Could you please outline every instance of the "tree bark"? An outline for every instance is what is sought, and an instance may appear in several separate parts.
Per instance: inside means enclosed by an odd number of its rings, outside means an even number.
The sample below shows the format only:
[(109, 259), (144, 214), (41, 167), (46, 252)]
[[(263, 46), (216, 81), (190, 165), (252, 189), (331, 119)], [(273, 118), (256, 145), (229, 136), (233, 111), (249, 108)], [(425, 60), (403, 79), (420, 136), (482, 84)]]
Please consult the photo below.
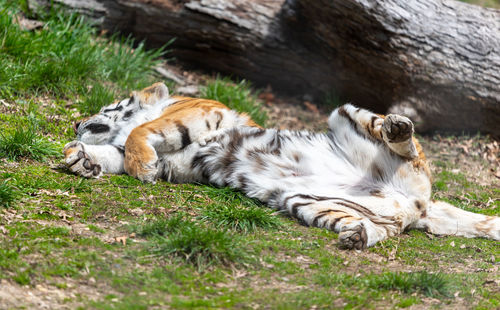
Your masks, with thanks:
[[(318, 97), (327, 92), (334, 91), (353, 103), (383, 113), (388, 111), (407, 114), (416, 122), (418, 130), (479, 131), (500, 135), (500, 11), (447, 0), (183, 0), (54, 0), (95, 19), (104, 29), (132, 33), (139, 38), (145, 38), (151, 46), (159, 46), (174, 37), (173, 54), (178, 60), (197, 66), (243, 77), (262, 85), (271, 84), (274, 89), (294, 93), (308, 94)], [(49, 0), (31, 0), (30, 5), (49, 5)]]

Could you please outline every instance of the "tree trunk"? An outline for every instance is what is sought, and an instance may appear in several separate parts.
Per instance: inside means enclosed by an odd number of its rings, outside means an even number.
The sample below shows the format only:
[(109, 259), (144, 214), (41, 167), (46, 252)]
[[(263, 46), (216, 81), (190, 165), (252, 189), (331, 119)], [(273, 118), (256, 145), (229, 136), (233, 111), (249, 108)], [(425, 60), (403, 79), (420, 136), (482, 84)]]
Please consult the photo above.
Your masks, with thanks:
[[(332, 90), (353, 103), (383, 113), (388, 111), (406, 114), (412, 117), (420, 130), (482, 131), (500, 135), (500, 12), (449, 0), (188, 0), (54, 0), (93, 18), (105, 28), (134, 34), (137, 38), (146, 38), (150, 45), (159, 46), (174, 37), (173, 54), (178, 60), (198, 66), (247, 78), (261, 85), (271, 84), (276, 90), (319, 96)], [(49, 5), (49, 0), (31, 0), (30, 4)]]

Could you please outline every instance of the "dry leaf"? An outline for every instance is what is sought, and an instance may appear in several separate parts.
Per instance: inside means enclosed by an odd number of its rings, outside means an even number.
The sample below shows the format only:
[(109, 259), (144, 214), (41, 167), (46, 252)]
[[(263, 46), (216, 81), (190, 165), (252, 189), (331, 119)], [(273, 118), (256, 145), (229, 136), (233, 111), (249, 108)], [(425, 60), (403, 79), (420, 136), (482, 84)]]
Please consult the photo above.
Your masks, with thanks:
[(259, 94), (258, 98), (262, 100), (267, 106), (271, 106), (273, 101), (274, 101), (274, 95), (270, 92), (263, 92)]
[(143, 210), (139, 208), (134, 208), (136, 209), (132, 209), (128, 211), (131, 214), (136, 216), (140, 216), (144, 214), (145, 213), (144, 210)]
[(126, 243), (126, 242), (128, 238), (128, 236), (121, 236), (119, 237), (115, 237), (115, 242), (122, 243), (125, 247)]
[(450, 246), (455, 247), (455, 244), (453, 240), (450, 244)]
[(22, 16), (18, 15), (13, 18), (14, 22), (18, 24), (21, 29), (21, 30), (28, 31), (35, 30), (43, 27), (44, 23), (40, 21), (28, 19)]
[(308, 101), (304, 101), (303, 103), (309, 111), (310, 111), (316, 114), (319, 114), (319, 110), (316, 105)]

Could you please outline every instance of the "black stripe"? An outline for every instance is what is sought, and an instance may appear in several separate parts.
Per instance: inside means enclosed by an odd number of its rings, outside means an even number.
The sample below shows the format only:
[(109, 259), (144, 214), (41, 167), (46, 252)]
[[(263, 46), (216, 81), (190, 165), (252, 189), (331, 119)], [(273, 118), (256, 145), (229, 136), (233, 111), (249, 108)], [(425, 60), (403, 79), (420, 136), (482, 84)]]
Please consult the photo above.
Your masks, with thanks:
[(292, 213), (295, 217), (299, 217), (296, 215), (298, 214), (298, 210), (299, 208), (304, 206), (312, 204), (310, 202), (302, 203), (297, 202), (297, 203), (292, 204)]
[(371, 129), (374, 129), (374, 124), (375, 122), (379, 117), (375, 115), (373, 115), (371, 119)]
[(125, 152), (125, 148), (124, 146), (112, 145), (114, 147), (123, 155)]
[(223, 116), (220, 112), (216, 111), (215, 113), (217, 116), (216, 129), (219, 129), (220, 123), (222, 120)]
[(90, 130), (92, 134), (102, 133), (110, 131), (110, 127), (107, 125), (103, 124), (99, 124), (93, 123), (94, 124), (90, 124), (85, 127), (86, 130)]
[(344, 107), (345, 106), (340, 106), (342, 107), (338, 108), (338, 113), (341, 117), (342, 116), (347, 119), (354, 128), (357, 129), (357, 124), (350, 116)]
[(335, 226), (340, 220), (348, 217), (353, 217), (350, 215), (343, 215), (345, 216), (341, 216), (336, 218), (335, 219), (331, 224), (330, 222), (329, 229), (330, 230), (334, 231), (335, 230)]
[(189, 133), (189, 129), (183, 125), (180, 121), (176, 121), (175, 124), (181, 135), (181, 139), (182, 143), (181, 149), (183, 149), (188, 145), (192, 143)]
[(316, 216), (313, 221), (312, 224), (313, 227), (317, 227), (319, 219), (323, 218), (323, 217), (327, 216), (330, 211), (329, 209), (328, 212), (325, 212), (323, 211), (317, 214), (320, 214)]
[(114, 111), (120, 111), (124, 108), (122, 106), (118, 105), (117, 107), (110, 109), (106, 109), (102, 112), (104, 113)]
[[(334, 203), (336, 203), (346, 207), (351, 208), (357, 211), (366, 215), (365, 213), (372, 216), (377, 216), (372, 211), (365, 207), (352, 201), (345, 199), (337, 197), (328, 197), (312, 195), (302, 194), (296, 194), (291, 196), (290, 196), (285, 199), (285, 204), (289, 199), (298, 198), (305, 199), (309, 199), (319, 201), (334, 200)], [(335, 202), (335, 200), (339, 200), (343, 202), (342, 203), (338, 202)]]

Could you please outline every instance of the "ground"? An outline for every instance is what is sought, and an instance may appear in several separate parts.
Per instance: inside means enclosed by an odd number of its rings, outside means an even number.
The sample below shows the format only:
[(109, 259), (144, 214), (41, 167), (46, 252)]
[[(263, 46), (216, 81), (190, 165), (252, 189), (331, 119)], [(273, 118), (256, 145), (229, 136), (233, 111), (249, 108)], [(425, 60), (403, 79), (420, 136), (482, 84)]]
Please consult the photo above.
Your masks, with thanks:
[[(73, 139), (72, 122), (95, 111), (97, 103), (125, 96), (123, 89), (140, 86), (133, 79), (123, 80), (121, 75), (107, 85), (98, 80), (112, 76), (92, 76), (97, 82), (88, 82), (83, 89), (73, 88), (73, 71), (68, 76), (34, 92), (28, 87), (20, 93), (0, 85), (0, 309), (36, 308), (57, 309), (138, 309), (221, 308), (265, 309), (394, 308), (498, 309), (500, 305), (500, 249), (498, 241), (433, 236), (419, 231), (410, 231), (361, 252), (342, 250), (337, 245), (337, 234), (326, 230), (306, 227), (291, 218), (276, 213), (236, 191), (201, 185), (182, 185), (165, 183), (145, 184), (125, 175), (103, 177), (96, 180), (87, 180), (71, 174), (62, 164), (61, 151), (64, 144)], [(461, 208), (490, 215), (500, 215), (500, 143), (486, 136), (434, 134), (430, 136), (418, 136), (431, 163), (434, 179), (434, 198), (448, 201)], [(250, 110), (269, 127), (316, 130), (324, 130), (328, 114), (338, 101), (280, 97), (270, 89), (250, 89), (246, 83), (235, 84), (226, 79), (185, 70), (176, 63), (163, 66), (169, 74), (153, 73), (146, 82), (164, 80), (173, 93), (184, 93), (239, 102), (233, 107)], [(35, 81), (30, 79), (18, 83), (17, 89)], [(23, 75), (18, 74), (8, 81), (22, 81)], [(73, 95), (59, 96), (60, 90), (71, 91)], [(51, 46), (58, 45), (56, 38), (51, 40)]]

